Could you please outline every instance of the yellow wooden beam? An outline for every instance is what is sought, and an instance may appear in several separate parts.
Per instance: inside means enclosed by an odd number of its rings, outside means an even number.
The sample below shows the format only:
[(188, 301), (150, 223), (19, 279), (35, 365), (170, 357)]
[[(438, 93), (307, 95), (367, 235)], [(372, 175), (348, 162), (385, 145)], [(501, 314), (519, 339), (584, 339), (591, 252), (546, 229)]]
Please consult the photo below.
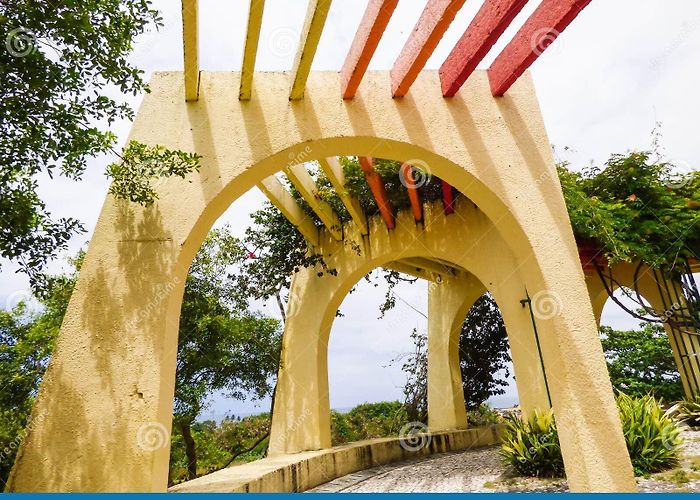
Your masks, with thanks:
[(253, 75), (254, 77), (255, 62), (257, 53), (263, 15), (265, 0), (251, 0), (250, 5), (242, 65), (241, 74), (241, 79), (239, 91), (239, 100), (248, 100), (251, 98)]
[(264, 179), (257, 186), (267, 197), (282, 213), (300, 232), (311, 246), (318, 246), (319, 242), (319, 234), (318, 229), (312, 220), (304, 211), (281, 182), (274, 175)]
[(401, 261), (394, 261), (383, 265), (382, 267), (408, 275), (420, 279), (424, 279), (428, 281), (437, 282), (438, 280), (438, 275), (405, 263)]
[(358, 199), (350, 195), (347, 191), (345, 184), (345, 179), (342, 166), (336, 157), (331, 157), (318, 160), (320, 166), (336, 191), (362, 235), (368, 235), (368, 227), (366, 218)]
[(343, 239), (342, 230), (339, 217), (330, 205), (319, 197), (317, 185), (303, 164), (298, 164), (285, 170), (286, 175), (310, 207), (317, 215), (334, 238), (339, 241)]
[(293, 71), (294, 79), (290, 93), (290, 101), (303, 98), (306, 83), (317, 48), (326, 20), (332, 1), (333, 0), (310, 0), (308, 5), (304, 28), (301, 35), (299, 48), (297, 53)]
[(199, 88), (198, 44), (198, 0), (182, 0), (183, 41), (184, 66), (185, 96), (186, 101), (194, 101), (198, 100)]

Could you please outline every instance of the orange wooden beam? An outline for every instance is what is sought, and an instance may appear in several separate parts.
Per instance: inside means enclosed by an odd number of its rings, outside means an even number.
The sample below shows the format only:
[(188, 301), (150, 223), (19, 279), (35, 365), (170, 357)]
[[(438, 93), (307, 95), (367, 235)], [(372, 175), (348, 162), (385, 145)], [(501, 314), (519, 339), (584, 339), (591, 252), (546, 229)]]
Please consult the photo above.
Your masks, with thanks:
[(454, 213), (454, 195), (453, 188), (450, 184), (443, 180), (441, 185), (442, 189), (442, 196), (445, 215), (449, 215)]
[(388, 198), (385, 187), (380, 175), (374, 170), (373, 163), (373, 158), (367, 157), (358, 157), (361, 168), (365, 175), (366, 180), (374, 197), (382, 217), (388, 229), (395, 229), (395, 220), (392, 205)]
[(443, 36), (459, 10), (466, 0), (429, 0), (393, 67), (391, 71), (392, 97), (400, 97), (406, 94)]
[(356, 92), (367, 69), (371, 59), (377, 47), (397, 5), (398, 0), (370, 0), (341, 70), (341, 87), (343, 99), (352, 99)]
[(499, 55), (488, 70), (488, 75), (493, 96), (502, 96), (511, 86), (592, 0), (543, 0), (510, 42)]
[(406, 163), (403, 163), (400, 168), (400, 175), (407, 190), (413, 214), (416, 221), (421, 221), (423, 218), (423, 214), (422, 205), (420, 200), (420, 196), (418, 192), (413, 174), (412, 166)]

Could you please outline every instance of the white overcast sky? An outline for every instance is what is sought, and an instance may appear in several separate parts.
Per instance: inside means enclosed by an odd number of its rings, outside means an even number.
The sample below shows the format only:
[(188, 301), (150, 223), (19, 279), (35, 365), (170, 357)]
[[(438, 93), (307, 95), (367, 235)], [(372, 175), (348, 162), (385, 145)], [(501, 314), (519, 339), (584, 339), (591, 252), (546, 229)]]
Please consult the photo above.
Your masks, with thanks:
[[(648, 148), (654, 123), (662, 122), (663, 144), (669, 159), (681, 165), (699, 165), (698, 131), (700, 72), (700, 3), (695, 0), (594, 0), (531, 68), (551, 144), (556, 146), (560, 158), (570, 160), (576, 168), (601, 163), (612, 153)], [(345, 301), (341, 309), (345, 316), (335, 321), (329, 347), (330, 395), (332, 407), (343, 408), (367, 401), (400, 399), (404, 378), (398, 366), (386, 366), (398, 354), (410, 350), (409, 334), (412, 328), (425, 329), (426, 319), (402, 302), (380, 322), (376, 317), (385, 289), (361, 284)], [(249, 2), (241, 0), (200, 0), (200, 65), (203, 70), (240, 70)], [(41, 183), (41, 194), (55, 216), (73, 216), (83, 221), (89, 233), (71, 241), (71, 254), (89, 239), (108, 186), (103, 171), (111, 158), (94, 158), (82, 182), (76, 183), (63, 179)], [(306, 8), (306, 0), (267, 0), (256, 69), (282, 71), (291, 69)], [(182, 46), (180, 1), (161, 0), (153, 2), (162, 14), (166, 26), (139, 39), (132, 60), (148, 74), (157, 70), (182, 70)], [(339, 70), (368, 0), (334, 0), (313, 66), (314, 70)], [(401, 0), (371, 63), (370, 70), (389, 70), (425, 5), (425, 1)], [(427, 64), (426, 69), (438, 69), (481, 5), (483, 0), (467, 1)], [(0, 305), (10, 306), (27, 291), (27, 281), (11, 264), (1, 263)], [(237, 217), (229, 210), (218, 223), (230, 223), (237, 234), (242, 234), (249, 221), (240, 215), (258, 209), (263, 199), (259, 192), (253, 190), (233, 204)], [(267, 408), (268, 403), (235, 402), (217, 396), (208, 413), (219, 419), (224, 413), (245, 413)], [(425, 285), (400, 286), (397, 293), (406, 303), (423, 312), (428, 308)], [(481, 66), (485, 69), (540, 2), (531, 0)], [(636, 325), (609, 302), (604, 313), (604, 322), (619, 327)], [(112, 128), (124, 143), (130, 124), (121, 122)], [(494, 404), (511, 404), (515, 396), (512, 388), (507, 396), (496, 400)], [(275, 305), (263, 306), (272, 315), (278, 314)], [(128, 101), (138, 108), (141, 96)], [(61, 263), (50, 266), (57, 271)]]

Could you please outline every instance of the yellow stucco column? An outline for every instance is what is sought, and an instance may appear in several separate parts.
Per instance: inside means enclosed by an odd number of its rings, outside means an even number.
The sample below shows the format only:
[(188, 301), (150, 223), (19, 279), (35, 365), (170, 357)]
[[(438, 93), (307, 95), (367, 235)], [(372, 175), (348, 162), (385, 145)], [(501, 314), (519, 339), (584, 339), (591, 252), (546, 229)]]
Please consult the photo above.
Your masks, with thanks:
[(450, 277), (428, 284), (428, 373), (427, 377), (428, 409), (428, 423), (430, 431), (437, 431), (467, 428), (467, 419), (459, 359), (459, 337), (467, 312), (477, 299), (485, 293), (486, 289), (474, 276), (461, 271), (457, 276)]
[[(667, 314), (673, 319), (676, 312), (684, 306), (685, 300), (678, 284), (664, 278), (660, 272), (655, 272), (650, 268), (646, 266), (639, 267), (638, 263), (630, 263), (622, 262), (615, 265), (611, 270), (615, 283), (608, 285), (614, 289), (623, 286), (632, 290), (637, 289), (641, 295), (658, 314), (663, 316)], [(668, 338), (681, 379), (683, 388), (687, 397), (693, 397), (700, 394), (700, 360), (694, 353), (700, 353), (700, 339), (696, 336), (681, 333), (678, 329), (672, 328), (668, 322), (664, 322), (663, 326)], [(608, 293), (598, 273), (592, 273), (586, 276), (586, 281), (597, 324), (600, 324), (603, 309), (609, 297)]]

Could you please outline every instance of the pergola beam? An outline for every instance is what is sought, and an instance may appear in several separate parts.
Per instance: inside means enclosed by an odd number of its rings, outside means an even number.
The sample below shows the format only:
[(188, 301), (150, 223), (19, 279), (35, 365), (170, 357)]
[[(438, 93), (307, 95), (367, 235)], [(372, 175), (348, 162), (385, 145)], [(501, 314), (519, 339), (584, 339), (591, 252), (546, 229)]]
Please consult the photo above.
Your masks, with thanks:
[(418, 222), (422, 221), (423, 217), (423, 210), (418, 191), (413, 174), (412, 165), (405, 163), (403, 163), (400, 168), (400, 172), (406, 188), (407, 190), (414, 218)]
[(258, 184), (258, 187), (267, 197), (300, 232), (311, 246), (318, 246), (319, 242), (319, 231), (315, 224), (298, 204), (291, 194), (279, 180), (274, 175), (266, 178)]
[(496, 96), (502, 96), (510, 87), (561, 33), (590, 2), (590, 0), (543, 0), (507, 46), (501, 52), (488, 70), (492, 94)]
[(387, 194), (385, 187), (380, 175), (374, 170), (373, 163), (373, 158), (367, 157), (358, 157), (361, 168), (363, 171), (367, 182), (374, 197), (381, 215), (388, 229), (395, 229), (395, 220), (392, 206)]
[(194, 101), (198, 100), (199, 86), (198, 43), (198, 0), (182, 0), (183, 43), (185, 97), (186, 101)]
[(391, 73), (392, 97), (400, 97), (405, 95), (424, 66), (465, 1), (466, 0), (429, 0), (393, 67)]
[(368, 226), (366, 217), (358, 199), (348, 193), (345, 183), (345, 178), (342, 166), (336, 157), (332, 157), (317, 160), (320, 166), (341, 200), (362, 235), (368, 235)]
[(239, 100), (250, 100), (252, 91), (252, 84), (259, 41), (265, 0), (251, 0), (250, 4), (243, 57), (239, 95)]
[(302, 163), (285, 169), (286, 176), (299, 192), (302, 197), (316, 214), (332, 236), (339, 241), (343, 239), (342, 230), (339, 217), (330, 205), (319, 197), (318, 190), (316, 183)]
[(394, 261), (383, 265), (384, 268), (399, 272), (416, 278), (434, 282), (438, 282), (438, 276), (433, 273), (406, 263), (399, 261)]
[(297, 100), (303, 97), (306, 83), (310, 70), (328, 14), (332, 0), (310, 0), (308, 6), (304, 28), (301, 36), (299, 48), (297, 53), (293, 71), (294, 79), (290, 93), (290, 100)]
[(486, 0), (464, 33), (440, 68), (439, 72), (443, 97), (453, 97), (491, 49), (514, 19), (529, 0)]
[(341, 88), (343, 99), (350, 99), (354, 97), (374, 53), (397, 5), (399, 0), (370, 0), (368, 4), (345, 61), (341, 70)]

